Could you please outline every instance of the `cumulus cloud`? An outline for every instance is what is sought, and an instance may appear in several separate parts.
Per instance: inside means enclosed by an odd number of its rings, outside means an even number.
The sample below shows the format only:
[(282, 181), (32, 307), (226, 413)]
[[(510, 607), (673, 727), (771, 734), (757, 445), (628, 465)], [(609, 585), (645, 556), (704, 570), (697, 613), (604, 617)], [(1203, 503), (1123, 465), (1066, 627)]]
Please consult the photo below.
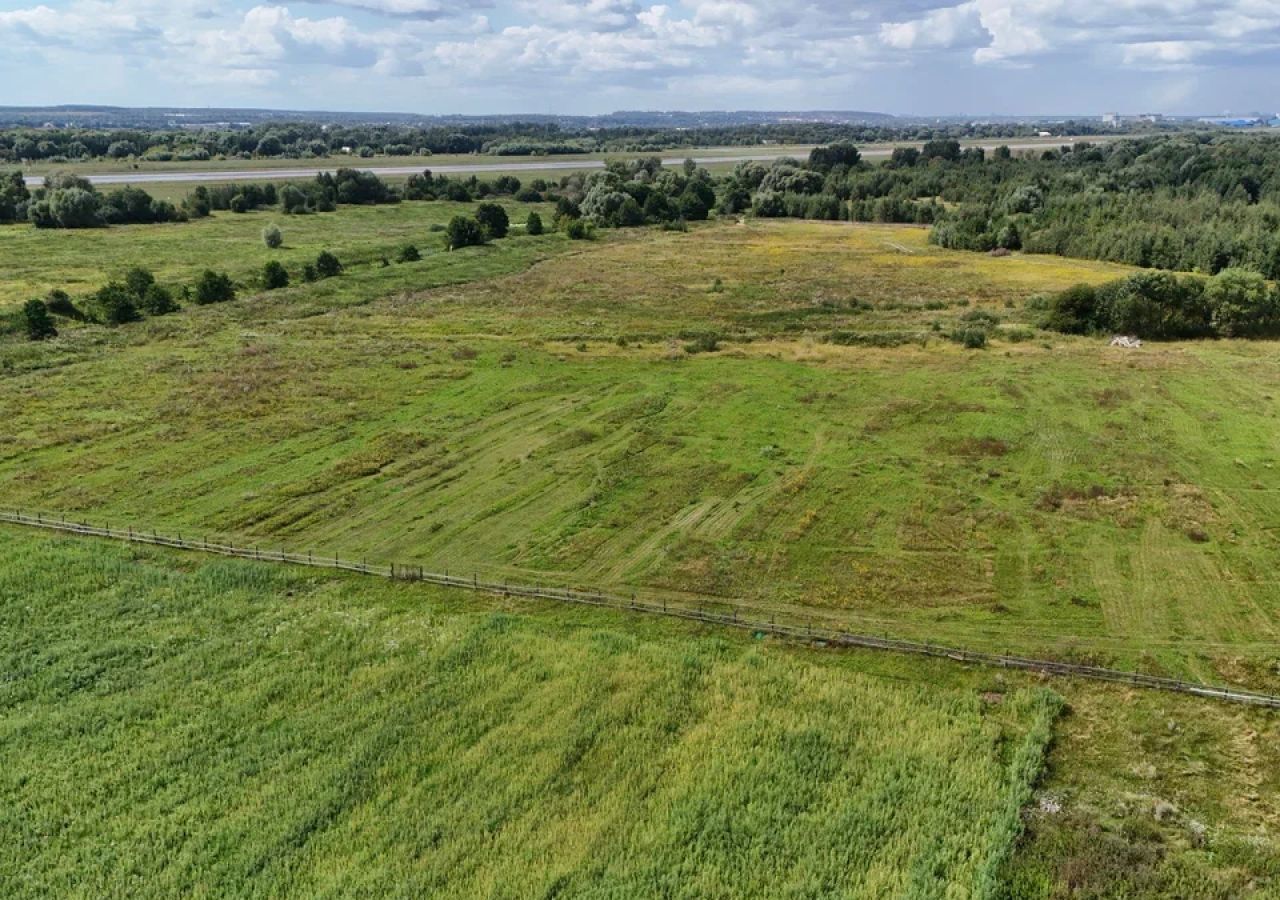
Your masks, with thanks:
[[(1051, 72), (1060, 64), (1101, 79), (1135, 79), (1217, 66), (1280, 63), (1280, 0), (1113, 0), (1101, 5), (1062, 0), (840, 0), (295, 0), (290, 6), (276, 0), (43, 0), (0, 13), (0, 41), (45, 56), (62, 52), (81, 65), (87, 54), (101, 54), (154, 74), (153, 84), (219, 83), (254, 88), (313, 85), (322, 97), (325, 68), (352, 85), (364, 78), (366, 88), (403, 83), (466, 89), (487, 85), (516, 97), (622, 97), (632, 90), (674, 108), (689, 103), (685, 88), (696, 84), (700, 97), (714, 97), (718, 85), (727, 96), (722, 104), (759, 105), (779, 96), (803, 105), (815, 91), (846, 104), (868, 83), (862, 72), (891, 68), (945, 93), (960, 72), (996, 83), (1004, 66)], [(1046, 74), (1023, 108), (1040, 108), (1047, 91), (1065, 95), (1072, 85)], [(1154, 83), (1144, 96), (1168, 97)], [(900, 96), (882, 87), (879, 96)]]

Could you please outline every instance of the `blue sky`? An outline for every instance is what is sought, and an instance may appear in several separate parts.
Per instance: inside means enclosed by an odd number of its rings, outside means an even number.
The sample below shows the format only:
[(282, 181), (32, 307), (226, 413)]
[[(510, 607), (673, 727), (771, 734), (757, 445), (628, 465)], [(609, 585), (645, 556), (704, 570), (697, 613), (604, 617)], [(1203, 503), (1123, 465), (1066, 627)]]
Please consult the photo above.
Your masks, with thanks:
[(0, 0), (0, 104), (96, 103), (130, 105), (249, 106), (430, 112), (596, 113), (620, 109), (865, 109), (899, 113), (1052, 114), (1117, 112), (1275, 112), (1280, 105), (1280, 0), (1112, 0), (1104, 4), (1062, 0), (915, 0), (855, 2), (824, 0), (359, 0), (282, 3), (197, 0)]

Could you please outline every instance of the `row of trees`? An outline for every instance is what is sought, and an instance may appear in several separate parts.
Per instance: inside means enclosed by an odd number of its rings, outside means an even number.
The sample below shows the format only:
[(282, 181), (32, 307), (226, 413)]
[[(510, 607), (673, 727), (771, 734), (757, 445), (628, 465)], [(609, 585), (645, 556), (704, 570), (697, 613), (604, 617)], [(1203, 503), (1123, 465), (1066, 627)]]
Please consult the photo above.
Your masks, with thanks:
[(1150, 339), (1238, 338), (1280, 337), (1280, 291), (1255, 272), (1239, 269), (1226, 269), (1212, 277), (1179, 276), (1166, 272), (1144, 272), (1099, 286), (1077, 285), (1052, 297), (1044, 328), (1074, 334), (1123, 333)]
[[(0, 162), (73, 161), (99, 159), (200, 162), (216, 158), (320, 158), (344, 153), (359, 157), (481, 153), (518, 156), (607, 152), (655, 152), (677, 148), (738, 145), (919, 141), (947, 138), (1010, 138), (1034, 134), (1037, 126), (1029, 124), (874, 124), (807, 122), (779, 124), (733, 124), (692, 127), (596, 126), (568, 127), (546, 122), (454, 125), (337, 125), (330, 123), (281, 122), (226, 129), (155, 129), (11, 128), (0, 131)], [(1063, 126), (1070, 134), (1085, 135), (1103, 130), (1096, 122), (1072, 122)]]

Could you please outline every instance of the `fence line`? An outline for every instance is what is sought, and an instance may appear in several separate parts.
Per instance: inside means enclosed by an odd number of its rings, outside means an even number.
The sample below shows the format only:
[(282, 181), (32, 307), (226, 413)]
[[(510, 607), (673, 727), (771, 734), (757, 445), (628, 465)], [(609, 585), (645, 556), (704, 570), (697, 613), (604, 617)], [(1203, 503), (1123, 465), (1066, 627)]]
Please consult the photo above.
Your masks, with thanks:
[(162, 534), (153, 529), (117, 528), (37, 513), (0, 509), (0, 522), (71, 533), (263, 561), (325, 568), (490, 593), (581, 604), (679, 618), (758, 632), (812, 643), (880, 650), (1069, 677), (1080, 677), (1251, 705), (1280, 709), (1280, 696), (1215, 686), (1109, 668), (960, 649), (936, 644), (841, 631), (805, 623), (752, 619), (740, 616), (737, 609), (724, 613), (690, 605), (685, 601), (640, 599), (635, 595), (623, 596), (602, 591), (507, 583), (428, 571), (422, 565), (345, 560), (334, 554), (301, 553), (239, 546), (198, 538)]

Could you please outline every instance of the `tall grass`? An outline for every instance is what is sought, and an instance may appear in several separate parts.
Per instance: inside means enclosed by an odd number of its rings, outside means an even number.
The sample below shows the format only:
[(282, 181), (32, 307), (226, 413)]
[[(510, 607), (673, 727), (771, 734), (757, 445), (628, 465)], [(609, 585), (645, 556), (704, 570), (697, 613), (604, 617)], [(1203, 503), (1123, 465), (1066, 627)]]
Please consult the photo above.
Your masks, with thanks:
[(111, 545), (29, 537), (3, 530), (0, 539), (0, 660), (7, 675), (0, 698), (0, 858), (9, 896), (199, 895), (528, 896), (982, 896), (985, 873), (1010, 846), (1009, 807), (1024, 798), (1032, 770), (1004, 748), (1043, 746), (1046, 699), (1014, 693), (1002, 707), (984, 707), (972, 693), (887, 682), (784, 650), (684, 632), (632, 634), (619, 625), (560, 626), (554, 619), (487, 614), (417, 588), (303, 574), (240, 562), (208, 562)]

